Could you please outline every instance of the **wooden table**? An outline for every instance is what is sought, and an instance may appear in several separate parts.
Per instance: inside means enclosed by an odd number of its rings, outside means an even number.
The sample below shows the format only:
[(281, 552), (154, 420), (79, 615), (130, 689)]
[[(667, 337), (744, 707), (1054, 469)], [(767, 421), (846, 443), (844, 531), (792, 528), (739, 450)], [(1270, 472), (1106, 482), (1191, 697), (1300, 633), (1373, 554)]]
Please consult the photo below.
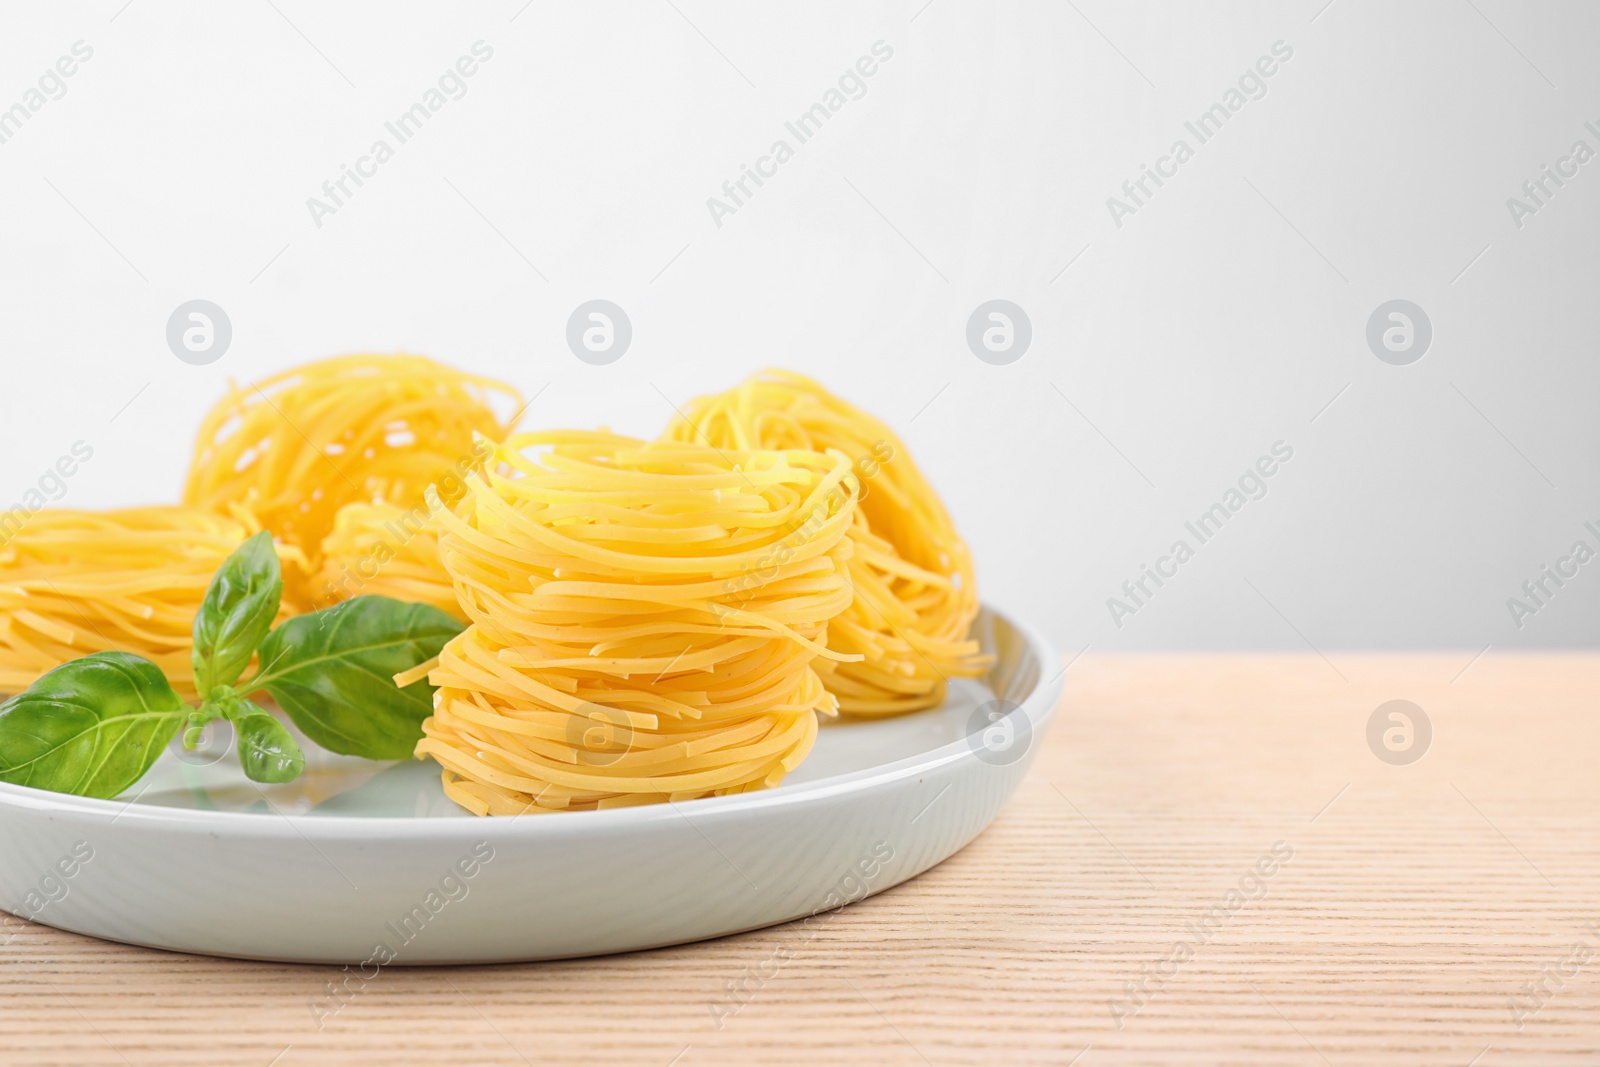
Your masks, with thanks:
[[(390, 970), (318, 1031), (310, 1008), (335, 968), (240, 963), (140, 950), (31, 926), (0, 950), (0, 1062), (7, 1064), (601, 1064), (691, 1067), (706, 1064), (1188, 1064), (1572, 1064), (1600, 1062), (1600, 816), (1596, 779), (1600, 656), (1382, 655), (1082, 658), (1068, 671), (1066, 704), (1021, 791), (987, 834), (925, 876), (842, 911), (811, 935), (791, 925), (699, 945), (618, 957), (540, 965)], [(1398, 697), (1423, 707), (1434, 729), (1427, 755), (1411, 765), (1389, 765), (1368, 749), (1367, 721), (1379, 704)], [(765, 965), (781, 945), (793, 956), (779, 968)]]

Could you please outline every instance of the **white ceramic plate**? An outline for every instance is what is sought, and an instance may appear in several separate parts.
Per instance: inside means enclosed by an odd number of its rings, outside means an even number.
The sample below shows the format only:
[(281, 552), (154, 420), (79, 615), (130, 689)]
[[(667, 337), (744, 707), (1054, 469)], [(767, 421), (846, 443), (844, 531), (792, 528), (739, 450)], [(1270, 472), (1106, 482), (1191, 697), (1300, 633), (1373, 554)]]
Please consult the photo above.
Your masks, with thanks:
[(245, 779), (232, 755), (201, 766), (194, 755), (168, 752), (136, 788), (116, 800), (95, 800), (0, 784), (0, 908), (55, 927), (133, 944), (233, 957), (366, 965), (537, 960), (610, 953), (693, 941), (790, 921), (879, 892), (927, 870), (967, 844), (990, 823), (1023, 776), (1061, 691), (1055, 656), (1040, 635), (990, 609), (977, 630), (999, 661), (987, 679), (956, 681), (943, 707), (893, 720), (825, 723), (812, 755), (777, 789), (735, 796), (603, 811), (479, 819), (445, 800), (432, 762), (378, 763), (327, 754), (308, 744), (306, 772), (292, 784), (259, 787)]

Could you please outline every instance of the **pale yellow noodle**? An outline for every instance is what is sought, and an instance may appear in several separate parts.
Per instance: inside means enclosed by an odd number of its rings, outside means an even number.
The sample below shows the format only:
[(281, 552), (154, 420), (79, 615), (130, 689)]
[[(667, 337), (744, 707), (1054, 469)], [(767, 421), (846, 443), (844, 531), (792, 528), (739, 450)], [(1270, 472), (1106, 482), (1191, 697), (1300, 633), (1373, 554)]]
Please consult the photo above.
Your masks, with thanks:
[[(154, 506), (99, 512), (61, 509), (36, 512), (0, 546), (0, 692), (17, 693), (54, 666), (101, 650), (133, 652), (159, 665), (185, 699), (194, 699), (191, 658), (193, 618), (215, 571), (233, 550), (260, 527), (251, 515), (238, 508), (231, 517), (184, 506)], [(283, 547), (280, 551), (285, 574), (304, 576), (304, 560), (297, 550)]]
[[(852, 459), (861, 488), (857, 517), (849, 535), (854, 547), (848, 573), (856, 595), (850, 609), (829, 623), (827, 647), (855, 658), (819, 662), (818, 671), (844, 713), (867, 716), (893, 715), (935, 706), (943, 701), (949, 678), (981, 675), (991, 663), (969, 634), (979, 606), (971, 555), (939, 498), (913, 462), (906, 446), (888, 427), (800, 374), (773, 370), (758, 374), (730, 391), (693, 400), (665, 432), (666, 440), (698, 442), (721, 449), (790, 448), (840, 451)], [(753, 595), (761, 589), (759, 573), (740, 579)]]
[(426, 603), (464, 620), (450, 577), (444, 569), (439, 554), (439, 530), (426, 504), (409, 509), (386, 503), (350, 503), (338, 510), (333, 531), (323, 539), (321, 547), (322, 568), (315, 584), (320, 596), (331, 602), (358, 595), (382, 595), (403, 601)]
[(185, 488), (185, 503), (218, 511), (235, 504), (248, 506), (280, 542), (303, 551), (313, 570), (289, 583), (285, 594), (297, 609), (306, 610), (339, 598), (323, 570), (323, 541), (335, 530), (337, 513), (348, 503), (387, 503), (408, 509), (423, 504), (427, 487), (454, 471), (462, 476), (483, 457), (474, 447), (474, 433), (497, 441), (511, 429), (494, 407), (520, 408), (520, 394), (506, 383), (465, 373), (416, 355), (350, 355), (316, 361), (258, 382), (237, 384), (208, 412), (199, 432)]
[[(445, 792), (477, 815), (599, 808), (741, 792), (775, 785), (806, 756), (816, 736), (817, 714), (835, 708), (812, 665), (821, 658), (848, 658), (821, 645), (829, 620), (848, 607), (852, 594), (846, 577), (855, 497), (848, 456), (804, 450), (718, 450), (695, 444), (645, 443), (602, 432), (554, 432), (512, 436), (457, 508), (436, 510), (443, 561), (470, 626), (446, 646), (429, 679), (440, 688), (416, 752), (442, 764)], [(737, 581), (754, 569), (769, 578), (752, 596)]]

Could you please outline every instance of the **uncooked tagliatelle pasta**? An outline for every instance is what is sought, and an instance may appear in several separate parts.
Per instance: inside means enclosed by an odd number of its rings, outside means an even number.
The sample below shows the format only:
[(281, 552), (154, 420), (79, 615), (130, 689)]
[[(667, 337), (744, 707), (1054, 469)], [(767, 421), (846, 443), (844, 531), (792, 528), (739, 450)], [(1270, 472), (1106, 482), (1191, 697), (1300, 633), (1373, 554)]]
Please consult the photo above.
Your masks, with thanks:
[(867, 716), (893, 715), (936, 706), (944, 700), (948, 678), (981, 675), (990, 664), (969, 632), (980, 608), (971, 556), (939, 498), (914, 463), (904, 444), (888, 427), (800, 374), (767, 370), (729, 391), (693, 400), (667, 430), (666, 440), (701, 442), (719, 449), (788, 448), (841, 451), (853, 461), (860, 486), (860, 506), (849, 536), (855, 547), (848, 573), (855, 593), (852, 607), (829, 624), (827, 646), (852, 658), (820, 660), (818, 670), (844, 713)]
[(439, 556), (439, 529), (428, 506), (406, 509), (396, 505), (351, 503), (338, 510), (333, 531), (322, 540), (322, 570), (314, 586), (332, 601), (359, 595), (384, 595), (401, 601), (425, 603), (465, 620), (452, 583)]
[[(157, 663), (185, 699), (194, 699), (191, 662), (193, 620), (213, 575), (224, 559), (260, 526), (245, 512), (229, 518), (203, 509), (176, 506), (153, 506), (110, 511), (46, 510), (34, 514), (0, 548), (0, 692), (18, 693), (47, 671), (67, 661), (103, 650), (129, 651)], [(281, 550), (285, 573), (303, 573), (304, 559), (292, 549)]]
[[(474, 449), (475, 433), (499, 441), (511, 428), (494, 407), (520, 408), (521, 397), (511, 385), (459, 371), (416, 355), (352, 355), (320, 360), (252, 384), (233, 386), (202, 422), (185, 489), (185, 503), (224, 512), (229, 505), (248, 506), (281, 543), (302, 550), (316, 575), (322, 571), (322, 542), (335, 529), (337, 512), (348, 503), (386, 503), (409, 509), (423, 504), (426, 489), (452, 471), (462, 474), (482, 457)], [(324, 605), (338, 594), (304, 576), (286, 583), (285, 596), (300, 610)]]
[(818, 714), (835, 708), (812, 663), (849, 657), (821, 644), (828, 622), (849, 606), (852, 594), (846, 575), (856, 494), (848, 456), (804, 450), (718, 450), (695, 444), (644, 442), (603, 432), (517, 434), (496, 450), (496, 458), (456, 508), (437, 510), (442, 556), (470, 625), (446, 646), (427, 677), (440, 688), (415, 753), (441, 763), (446, 795), (478, 815), (608, 807), (734, 793), (775, 785), (806, 756), (816, 737)]

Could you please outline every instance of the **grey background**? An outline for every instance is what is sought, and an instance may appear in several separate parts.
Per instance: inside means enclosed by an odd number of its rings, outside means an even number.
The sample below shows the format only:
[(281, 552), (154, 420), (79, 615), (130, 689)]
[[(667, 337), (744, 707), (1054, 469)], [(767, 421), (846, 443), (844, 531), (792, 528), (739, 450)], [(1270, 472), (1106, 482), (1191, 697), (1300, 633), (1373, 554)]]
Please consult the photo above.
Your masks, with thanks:
[[(95, 54), (0, 150), (0, 348), (7, 369), (0, 434), (0, 496), (16, 500), (79, 438), (96, 453), (69, 482), (61, 506), (95, 507), (176, 499), (197, 421), (224, 385), (340, 351), (419, 351), (540, 393), (525, 422), (656, 432), (682, 401), (771, 364), (809, 371), (897, 426), (974, 545), (986, 598), (1040, 624), (1065, 649), (1451, 647), (1593, 646), (1600, 637), (1600, 562), (1591, 562), (1519, 630), (1505, 602), (1600, 521), (1595, 349), (1600, 160), (1592, 161), (1519, 229), (1505, 201), (1600, 123), (1600, 4), (1491, 1), (1177, 4), (908, 2), (753, 5), (693, 0), (449, 5), (107, 3), (9, 6), (0, 15), (0, 109), (11, 105), (78, 39)], [(344, 207), (315, 227), (305, 204), (481, 38), (495, 55)], [(1280, 439), (1295, 456), (1120, 629), (1105, 604)], [(1294, 50), (1266, 85), (1119, 229), (1105, 203), (1151, 162), (1278, 40)], [(894, 56), (720, 228), (705, 206), (879, 39)], [(215, 365), (183, 365), (165, 346), (167, 316), (189, 299), (214, 300), (232, 319), (232, 347)], [(568, 315), (591, 298), (616, 301), (634, 324), (630, 350), (611, 366), (585, 365), (563, 343)], [(1425, 308), (1435, 333), (1426, 357), (1408, 367), (1381, 363), (1364, 341), (1372, 309), (1399, 297)], [(1008, 367), (978, 361), (964, 342), (972, 309), (996, 297), (1019, 303), (1032, 319), (1032, 347)]]

